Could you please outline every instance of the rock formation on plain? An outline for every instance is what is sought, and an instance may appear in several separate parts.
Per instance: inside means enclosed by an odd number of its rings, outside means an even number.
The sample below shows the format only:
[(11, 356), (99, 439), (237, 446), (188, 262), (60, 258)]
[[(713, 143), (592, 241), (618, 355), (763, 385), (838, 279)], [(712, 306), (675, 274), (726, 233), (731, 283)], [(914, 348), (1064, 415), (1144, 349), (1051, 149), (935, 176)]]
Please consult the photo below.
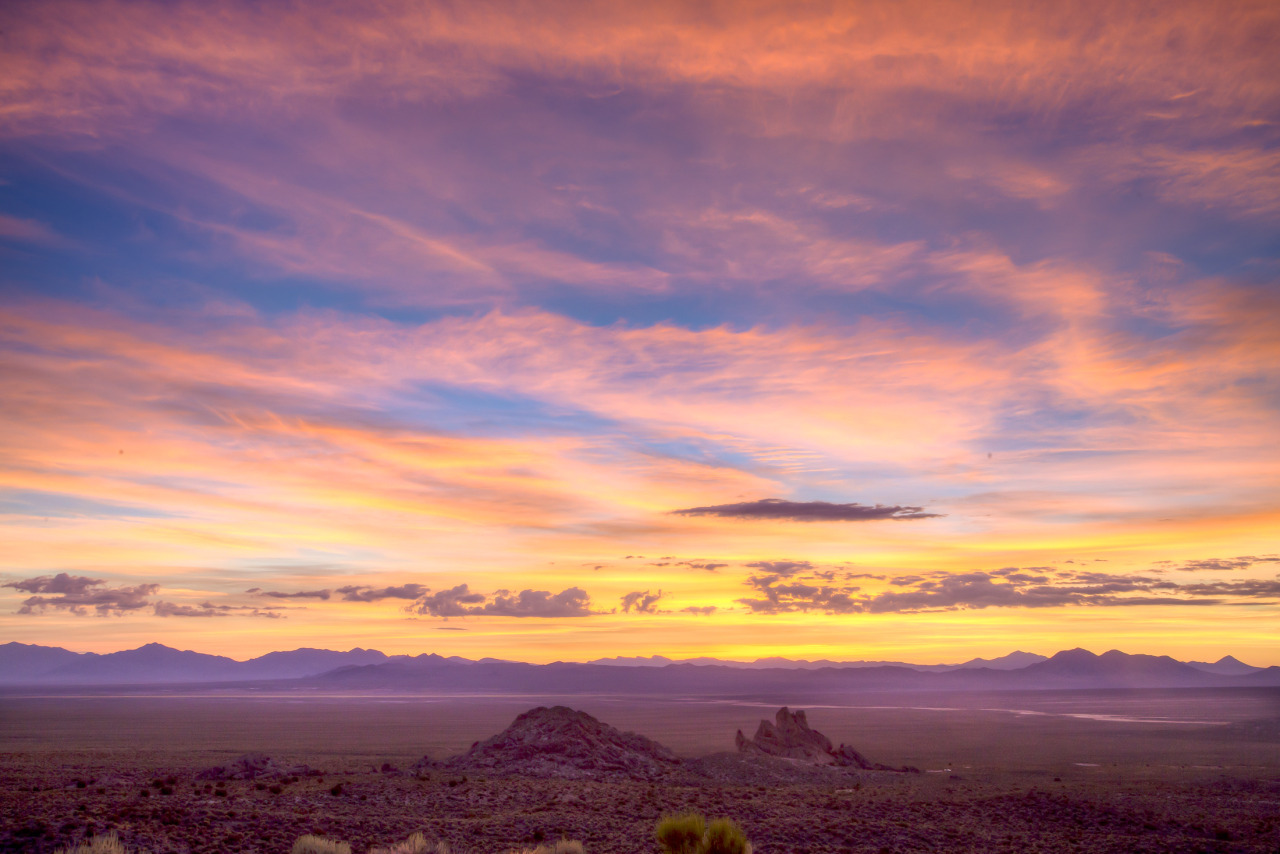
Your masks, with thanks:
[(196, 775), (197, 780), (246, 780), (294, 777), (316, 776), (323, 773), (305, 764), (286, 766), (279, 763), (262, 753), (247, 753), (227, 765), (206, 769)]
[(777, 757), (814, 765), (831, 765), (869, 770), (912, 772), (918, 773), (918, 769), (907, 766), (893, 767), (871, 762), (850, 745), (842, 744), (836, 749), (829, 738), (810, 727), (804, 711), (791, 712), (788, 707), (782, 707), (776, 714), (774, 724), (762, 719), (753, 738), (748, 740), (739, 729), (734, 740), (739, 752)]
[(617, 730), (586, 713), (561, 706), (536, 708), (522, 714), (503, 732), (483, 742), (476, 743), (467, 752), (444, 763), (447, 769), (482, 773), (565, 778), (610, 778), (655, 779), (664, 776), (679, 767), (680, 761), (668, 748), (641, 735)]

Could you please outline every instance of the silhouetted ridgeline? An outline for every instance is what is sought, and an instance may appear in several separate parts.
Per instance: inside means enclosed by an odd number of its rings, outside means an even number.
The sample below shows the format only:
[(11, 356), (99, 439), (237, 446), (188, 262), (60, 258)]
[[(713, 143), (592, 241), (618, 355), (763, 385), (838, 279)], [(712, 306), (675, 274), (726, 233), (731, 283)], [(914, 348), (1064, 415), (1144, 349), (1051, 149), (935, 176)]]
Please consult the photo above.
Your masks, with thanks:
[(1280, 687), (1280, 667), (1254, 668), (1228, 656), (1215, 663), (1183, 663), (1166, 656), (1130, 655), (1115, 650), (1099, 655), (1080, 649), (1062, 651), (1047, 659), (1015, 652), (1032, 663), (1010, 668), (1008, 660), (990, 662), (997, 666), (880, 664), (848, 662), (823, 666), (771, 658), (769, 666), (701, 660), (697, 663), (641, 664), (560, 662), (544, 665), (484, 659), (478, 661), (437, 655), (389, 656), (375, 650), (354, 649), (346, 652), (310, 649), (275, 652), (248, 661), (173, 649), (156, 643), (111, 654), (75, 653), (64, 649), (11, 643), (0, 645), (0, 685), (96, 685), (278, 683), (283, 687), (312, 687), (339, 690), (392, 690), (471, 693), (575, 694), (603, 692), (636, 695), (732, 695), (768, 693), (836, 694), (854, 691), (921, 691), (1143, 688)]

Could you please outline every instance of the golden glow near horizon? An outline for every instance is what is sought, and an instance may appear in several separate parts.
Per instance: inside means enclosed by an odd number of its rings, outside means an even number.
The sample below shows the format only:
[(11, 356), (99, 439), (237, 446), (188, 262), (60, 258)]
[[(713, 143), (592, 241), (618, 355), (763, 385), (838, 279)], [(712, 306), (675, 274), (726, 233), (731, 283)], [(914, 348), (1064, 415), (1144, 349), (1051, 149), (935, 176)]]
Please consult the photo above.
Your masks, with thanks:
[(641, 655), (950, 661), (1076, 646), (1280, 665), (1280, 146), (1280, 81), (1272, 54), (1280, 23), (1274, 3), (1169, 2), (1154, 15), (1130, 5), (875, 3), (464, 4), (307, 5), (50, 2), (6, 5), (0, 25), (0, 639), (105, 652), (153, 641), (240, 657), (305, 646), (550, 661)]

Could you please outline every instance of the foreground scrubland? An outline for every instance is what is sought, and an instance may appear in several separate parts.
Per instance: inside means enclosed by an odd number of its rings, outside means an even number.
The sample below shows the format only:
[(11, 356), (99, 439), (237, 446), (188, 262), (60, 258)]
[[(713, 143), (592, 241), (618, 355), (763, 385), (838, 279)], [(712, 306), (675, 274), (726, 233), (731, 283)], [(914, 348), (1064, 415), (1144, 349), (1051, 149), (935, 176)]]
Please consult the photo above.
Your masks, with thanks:
[(1191, 769), (1171, 779), (1117, 779), (1104, 769), (1082, 768), (1075, 778), (1029, 780), (999, 775), (922, 774), (909, 777), (865, 771), (840, 783), (666, 784), (502, 778), (482, 779), (430, 773), (422, 777), (354, 768), (267, 785), (250, 781), (198, 782), (198, 767), (171, 758), (128, 761), (82, 753), (33, 758), (6, 756), (0, 769), (0, 813), (12, 819), (0, 832), (0, 851), (47, 854), (114, 829), (131, 851), (191, 854), (288, 854), (299, 836), (313, 834), (348, 843), (356, 854), (422, 833), (426, 839), (445, 843), (454, 854), (499, 854), (567, 838), (581, 841), (587, 854), (658, 852), (652, 829), (662, 816), (693, 810), (737, 819), (759, 853), (904, 851), (1277, 852), (1280, 848), (1280, 779), (1246, 779), (1211, 769)]
[[(737, 820), (757, 854), (848, 852), (1280, 852), (1280, 717), (1269, 694), (1232, 707), (1222, 695), (1180, 696), (1180, 708), (1198, 719), (1232, 721), (1222, 725), (1164, 725), (974, 711), (937, 711), (935, 701), (861, 710), (810, 706), (810, 721), (838, 741), (852, 743), (876, 760), (921, 767), (919, 775), (855, 769), (807, 769), (776, 760), (746, 762), (731, 752), (736, 728), (750, 728), (774, 710), (768, 706), (596, 704), (600, 718), (650, 736), (676, 750), (683, 763), (661, 780), (537, 779), (415, 764), (426, 753), (439, 760), (499, 731), (531, 704), (526, 700), (466, 703), (389, 698), (377, 703), (292, 697), (247, 701), (156, 698), (3, 699), (0, 711), (0, 852), (52, 854), (114, 831), (129, 854), (289, 854), (300, 837), (310, 835), (350, 846), (352, 854), (368, 854), (420, 836), (434, 853), (441, 843), (453, 854), (504, 854), (577, 839), (586, 854), (660, 854), (654, 826), (662, 817), (692, 812)], [(1145, 718), (1161, 713), (1165, 696), (1128, 694), (1107, 700), (1060, 695), (1014, 698), (1002, 705), (1042, 711), (1107, 712)], [(207, 773), (251, 751), (269, 751), (278, 774), (265, 779), (208, 779)]]

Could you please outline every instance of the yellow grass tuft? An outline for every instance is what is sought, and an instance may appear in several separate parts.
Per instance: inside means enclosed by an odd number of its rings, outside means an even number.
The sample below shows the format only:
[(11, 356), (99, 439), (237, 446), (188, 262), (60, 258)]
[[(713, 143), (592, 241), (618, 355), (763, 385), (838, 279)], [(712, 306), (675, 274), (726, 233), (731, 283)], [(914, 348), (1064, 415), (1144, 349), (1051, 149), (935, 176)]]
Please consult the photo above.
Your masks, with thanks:
[(513, 850), (510, 854), (584, 854), (584, 847), (580, 841), (562, 839), (552, 844), (544, 844), (532, 849), (524, 849), (518, 852)]
[(429, 845), (422, 833), (414, 833), (406, 840), (386, 848), (372, 848), (367, 854), (429, 854), (450, 854), (447, 844), (441, 840), (433, 846)]
[(291, 850), (291, 854), (352, 854), (352, 849), (348, 843), (331, 840), (324, 837), (309, 834), (301, 837), (295, 842)]
[(77, 845), (71, 848), (60, 849), (54, 854), (128, 854), (127, 850), (120, 841), (116, 832), (112, 831), (107, 834), (96, 836), (88, 842)]

